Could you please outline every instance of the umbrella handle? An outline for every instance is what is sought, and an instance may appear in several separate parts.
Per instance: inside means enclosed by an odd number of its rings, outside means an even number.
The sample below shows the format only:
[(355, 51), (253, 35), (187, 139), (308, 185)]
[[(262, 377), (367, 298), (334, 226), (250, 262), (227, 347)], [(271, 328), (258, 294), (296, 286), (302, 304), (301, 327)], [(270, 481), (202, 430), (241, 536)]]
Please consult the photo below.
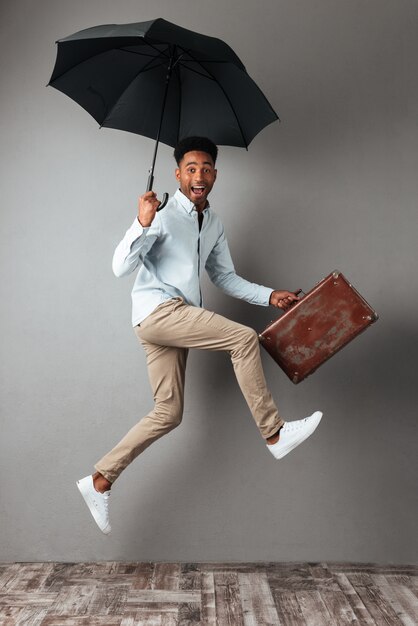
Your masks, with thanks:
[[(151, 191), (153, 186), (154, 180), (153, 172), (151, 167), (147, 184), (147, 192)], [(163, 193), (163, 198), (157, 209), (157, 211), (159, 211), (165, 207), (168, 201), (169, 196), (168, 193)]]
[(163, 196), (163, 198), (157, 209), (157, 211), (159, 211), (165, 207), (167, 203), (169, 198), (169, 194), (168, 193), (164, 193)]

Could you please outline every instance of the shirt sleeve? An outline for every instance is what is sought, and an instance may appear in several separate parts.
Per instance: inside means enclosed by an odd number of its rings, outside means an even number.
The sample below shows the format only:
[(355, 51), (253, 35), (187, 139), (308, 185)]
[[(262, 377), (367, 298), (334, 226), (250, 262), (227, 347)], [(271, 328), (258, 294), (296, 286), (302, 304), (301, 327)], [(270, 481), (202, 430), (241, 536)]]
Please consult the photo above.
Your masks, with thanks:
[(129, 274), (134, 271), (150, 249), (159, 235), (159, 221), (156, 217), (150, 227), (143, 227), (136, 217), (131, 227), (126, 232), (122, 240), (116, 248), (113, 256), (112, 265), (113, 272), (118, 278)]
[(252, 283), (241, 277), (236, 274), (223, 227), (219, 237), (208, 258), (205, 267), (211, 281), (224, 292), (228, 295), (244, 300), (250, 303), (265, 306), (269, 305), (270, 296), (274, 289)]

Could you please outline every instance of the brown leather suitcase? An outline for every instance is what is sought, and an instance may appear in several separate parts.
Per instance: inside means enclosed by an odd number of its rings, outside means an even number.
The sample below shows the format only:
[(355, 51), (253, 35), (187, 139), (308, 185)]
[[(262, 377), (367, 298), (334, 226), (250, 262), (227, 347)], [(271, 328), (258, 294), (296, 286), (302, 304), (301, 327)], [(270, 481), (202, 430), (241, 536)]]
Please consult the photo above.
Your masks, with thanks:
[(279, 318), (271, 323), (259, 336), (261, 344), (284, 371), (293, 383), (297, 384), (314, 372), (317, 368), (378, 319), (378, 315), (355, 289), (341, 272), (336, 270), (327, 276), (298, 301)]

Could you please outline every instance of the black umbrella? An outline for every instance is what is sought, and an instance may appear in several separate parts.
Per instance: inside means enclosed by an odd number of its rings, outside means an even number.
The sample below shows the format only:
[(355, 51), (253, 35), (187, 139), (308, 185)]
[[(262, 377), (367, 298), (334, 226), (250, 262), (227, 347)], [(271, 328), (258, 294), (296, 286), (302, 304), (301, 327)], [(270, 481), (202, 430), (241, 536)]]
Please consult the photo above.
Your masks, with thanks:
[[(221, 40), (188, 30), (160, 18), (152, 21), (118, 25), (102, 25), (86, 29), (57, 41), (57, 57), (49, 85), (65, 93), (88, 111), (101, 126), (125, 130), (156, 139), (153, 159), (149, 174), (147, 191), (152, 189), (154, 168), (159, 141), (174, 147), (181, 138), (196, 135), (209, 137), (217, 144), (247, 147), (259, 131), (279, 118), (261, 91), (247, 73), (243, 64), (230, 47)], [(161, 208), (166, 204), (166, 193)]]

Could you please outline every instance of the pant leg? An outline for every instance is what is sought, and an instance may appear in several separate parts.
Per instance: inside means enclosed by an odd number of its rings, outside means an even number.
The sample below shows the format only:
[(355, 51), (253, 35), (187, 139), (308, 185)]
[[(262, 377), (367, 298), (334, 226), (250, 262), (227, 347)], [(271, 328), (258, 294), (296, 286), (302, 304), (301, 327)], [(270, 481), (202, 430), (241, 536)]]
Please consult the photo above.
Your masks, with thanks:
[(146, 353), (149, 379), (153, 392), (155, 405), (153, 410), (130, 429), (120, 442), (95, 465), (95, 469), (113, 483), (123, 470), (142, 452), (156, 440), (180, 424), (182, 419), (184, 402), (184, 390), (185, 372), (188, 352), (187, 348), (161, 346), (140, 339)]
[(194, 348), (228, 352), (240, 387), (262, 436), (266, 439), (277, 432), (284, 422), (279, 415), (277, 408), (267, 387), (262, 367), (257, 333), (252, 329), (205, 309), (186, 305), (180, 297), (164, 302), (135, 329), (135, 333), (146, 350), (150, 381), (153, 389), (156, 404), (153, 411), (132, 428), (122, 440), (96, 464), (95, 468), (112, 483), (130, 462), (154, 441), (180, 423), (179, 406), (183, 411), (184, 376), (188, 348)]
[(230, 320), (220, 315), (204, 309), (187, 305), (179, 298), (170, 300), (159, 306), (136, 330), (138, 338), (168, 346), (225, 351), (229, 353), (239, 385), (262, 436), (266, 439), (276, 433), (284, 423), (279, 415), (278, 410), (267, 387), (262, 367), (258, 335), (253, 329)]

